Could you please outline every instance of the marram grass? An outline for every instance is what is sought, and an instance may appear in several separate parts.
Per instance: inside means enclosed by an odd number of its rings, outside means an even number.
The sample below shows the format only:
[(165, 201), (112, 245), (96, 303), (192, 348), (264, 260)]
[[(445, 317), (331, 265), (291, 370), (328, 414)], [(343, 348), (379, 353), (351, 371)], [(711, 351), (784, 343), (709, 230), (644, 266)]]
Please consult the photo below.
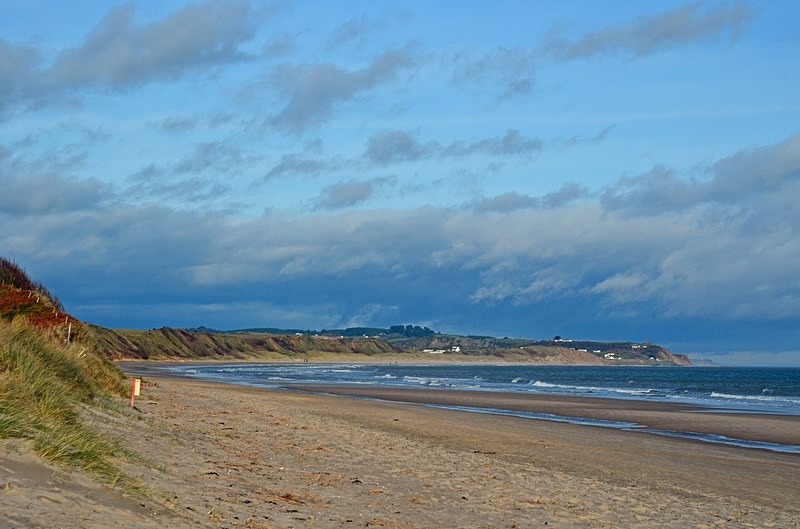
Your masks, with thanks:
[(114, 484), (122, 476), (114, 463), (115, 445), (82, 421), (78, 408), (81, 404), (96, 405), (111, 395), (124, 396), (126, 386), (124, 375), (109, 361), (98, 352), (90, 336), (83, 336), (80, 341), (68, 344), (57, 341), (18, 318), (11, 322), (0, 320), (0, 438), (21, 438), (31, 440), (37, 454), (53, 461), (90, 471)]

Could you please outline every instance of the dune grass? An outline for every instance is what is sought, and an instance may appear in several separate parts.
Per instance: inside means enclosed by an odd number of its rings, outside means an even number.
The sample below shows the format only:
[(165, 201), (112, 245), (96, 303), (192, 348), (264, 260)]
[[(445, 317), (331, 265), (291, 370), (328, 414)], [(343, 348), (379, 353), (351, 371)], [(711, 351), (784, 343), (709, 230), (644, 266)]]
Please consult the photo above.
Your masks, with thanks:
[(19, 289), (36, 292), (46, 296), (52, 305), (59, 311), (63, 311), (64, 307), (60, 300), (47, 289), (42, 283), (32, 280), (22, 267), (15, 262), (4, 257), (0, 257), (0, 284), (4, 284), (12, 285)]
[(80, 340), (68, 344), (54, 339), (20, 318), (9, 321), (0, 320), (0, 438), (21, 438), (31, 440), (36, 453), (50, 460), (89, 471), (112, 483), (117, 482), (122, 476), (114, 462), (116, 445), (95, 431), (81, 419), (79, 408), (80, 404), (99, 405), (114, 395), (125, 396), (125, 378), (119, 369), (97, 352), (90, 336), (83, 336)]

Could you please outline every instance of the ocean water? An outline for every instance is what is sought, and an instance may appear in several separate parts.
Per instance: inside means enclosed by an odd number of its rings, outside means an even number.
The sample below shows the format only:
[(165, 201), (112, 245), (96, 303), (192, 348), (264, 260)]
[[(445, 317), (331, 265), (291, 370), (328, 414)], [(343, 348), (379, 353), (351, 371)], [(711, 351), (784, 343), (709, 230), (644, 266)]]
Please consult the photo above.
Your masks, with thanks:
[[(257, 387), (284, 388), (300, 385), (344, 385), (484, 391), (611, 398), (689, 404), (728, 413), (758, 413), (800, 416), (800, 368), (716, 368), (597, 366), (474, 365), (324, 364), (216, 364), (168, 365), (153, 368), (174, 375)], [(786, 453), (800, 454), (800, 442), (786, 444), (740, 439), (705, 433), (649, 429), (639, 424), (500, 409), (456, 406), (431, 405), (436, 407), (525, 418), (637, 431), (727, 445)]]
[(800, 368), (717, 368), (594, 366), (468, 365), (435, 364), (431, 365), (367, 364), (207, 364), (203, 365), (177, 365), (164, 367), (170, 374), (252, 386), (273, 387), (308, 384), (319, 385), (362, 385), (433, 388), (597, 397), (656, 401), (697, 405), (730, 412), (769, 413), (800, 415)]

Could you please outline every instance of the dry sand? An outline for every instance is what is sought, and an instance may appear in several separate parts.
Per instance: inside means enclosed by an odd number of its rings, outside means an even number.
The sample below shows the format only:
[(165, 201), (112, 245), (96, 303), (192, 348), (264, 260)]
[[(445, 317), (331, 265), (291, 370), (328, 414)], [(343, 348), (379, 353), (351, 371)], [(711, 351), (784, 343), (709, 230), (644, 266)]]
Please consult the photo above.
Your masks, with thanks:
[[(19, 442), (0, 445), (0, 527), (152, 527), (339, 528), (362, 527), (415, 528), (631, 527), (658, 528), (765, 527), (800, 528), (800, 456), (715, 445), (640, 433), (439, 409), (429, 407), (296, 392), (263, 390), (148, 376), (135, 410), (118, 415), (93, 414), (96, 424), (145, 458), (125, 468), (156, 494), (144, 500), (98, 485), (75, 473), (40, 465)], [(774, 440), (800, 440), (798, 419), (697, 413), (678, 408), (651, 407), (591, 399), (543, 399), (537, 408), (529, 400), (519, 406), (660, 425), (705, 426), (707, 431), (751, 433), (766, 430)], [(447, 398), (472, 405), (487, 395), (449, 394)], [(441, 392), (414, 392), (418, 401), (442, 398)], [(406, 393), (399, 400), (415, 400)]]

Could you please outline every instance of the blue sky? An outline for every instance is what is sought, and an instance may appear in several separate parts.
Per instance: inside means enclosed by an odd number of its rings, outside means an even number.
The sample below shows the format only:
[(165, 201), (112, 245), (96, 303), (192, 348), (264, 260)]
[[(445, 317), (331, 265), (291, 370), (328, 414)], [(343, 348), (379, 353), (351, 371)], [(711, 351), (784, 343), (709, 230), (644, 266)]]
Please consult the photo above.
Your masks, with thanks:
[(56, 292), (70, 311), (86, 321), (113, 327), (207, 326), (225, 329), (258, 326), (313, 328), (418, 324), (446, 332), (522, 337), (652, 341), (678, 352), (735, 364), (800, 365), (800, 3), (789, 1), (751, 2), (548, 1), (526, 2), (201, 2), (59, 3), (31, 0), (0, 5), (0, 255), (16, 261)]

